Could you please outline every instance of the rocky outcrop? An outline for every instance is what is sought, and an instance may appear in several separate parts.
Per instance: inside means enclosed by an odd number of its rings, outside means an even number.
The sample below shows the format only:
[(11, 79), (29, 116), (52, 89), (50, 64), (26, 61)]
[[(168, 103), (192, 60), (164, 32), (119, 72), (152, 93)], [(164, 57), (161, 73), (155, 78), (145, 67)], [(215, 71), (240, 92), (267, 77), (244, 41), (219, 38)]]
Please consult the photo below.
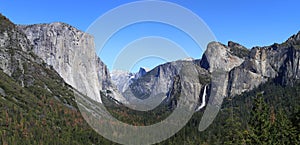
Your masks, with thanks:
[[(244, 62), (244, 57), (243, 57), (236, 55), (236, 51), (237, 53), (239, 49), (245, 49), (240, 45), (238, 44), (233, 42), (229, 42), (229, 45), (227, 46), (217, 42), (212, 42), (208, 44), (207, 48), (200, 61), (200, 65), (203, 69), (204, 68), (210, 72), (213, 81), (210, 83), (215, 83), (211, 85), (216, 87), (215, 92), (211, 92), (211, 94), (215, 94), (218, 99), (219, 102), (222, 101), (222, 98), (226, 97), (228, 92), (227, 93), (227, 88), (230, 84), (229, 83), (229, 77), (228, 75), (230, 70), (240, 65)], [(217, 79), (214, 78), (219, 78)]]
[(248, 57), (249, 57), (250, 51), (245, 47), (235, 42), (231, 41), (229, 41), (228, 44), (228, 48), (229, 48), (231, 53), (234, 55), (239, 57), (245, 59)]
[(210, 72), (212, 72), (212, 77), (216, 77), (213, 74), (219, 74), (213, 72), (220, 71), (226, 74), (220, 82), (225, 82), (224, 85), (219, 85), (220, 89), (217, 90), (224, 90), (218, 94), (225, 97), (228, 96), (234, 96), (253, 89), (261, 84), (266, 82), (272, 79), (275, 83), (279, 83), (283, 85), (293, 85), (294, 81), (298, 81), (300, 73), (299, 72), (300, 32), (297, 34), (292, 36), (285, 42), (281, 44), (274, 44), (270, 46), (262, 47), (255, 47), (248, 51), (245, 47), (238, 44), (230, 41), (227, 46), (216, 42), (210, 43), (200, 62), (200, 66), (206, 69)]
[(275, 53), (276, 53), (274, 50), (270, 49), (256, 47), (252, 49), (249, 58), (248, 58), (239, 66), (231, 70), (229, 74), (228, 96), (231, 96), (245, 92), (253, 89), (259, 85), (269, 80), (269, 78), (274, 78), (277, 74), (276, 70), (272, 67), (272, 58)]
[(33, 46), (33, 52), (38, 56), (44, 60), (47, 64), (52, 66), (66, 82), (86, 95), (97, 101), (101, 101), (100, 96), (100, 90), (104, 90), (111, 87), (110, 77), (109, 72), (106, 66), (98, 57), (95, 52), (94, 44), (94, 40), (92, 36), (80, 31), (73, 27), (67, 24), (61, 23), (53, 23), (49, 24), (40, 24), (24, 26), (18, 26), (26, 35), (30, 42)]
[(230, 73), (231, 82), (231, 86), (229, 89), (229, 93), (233, 95), (234, 94), (239, 94), (245, 91), (250, 90), (265, 82), (274, 78), (274, 82), (283, 85), (293, 85), (299, 78), (300, 73), (299, 72), (300, 46), (299, 48), (300, 41), (299, 37), (300, 33), (297, 34), (291, 37), (285, 42), (281, 44), (273, 44), (272, 46), (262, 47), (256, 47), (251, 50), (251, 54), (249, 58), (240, 66), (234, 69)]
[(225, 71), (229, 71), (233, 68), (240, 65), (244, 60), (243, 58), (236, 56), (230, 48), (220, 43), (216, 42), (212, 42), (208, 44), (207, 49), (201, 59), (200, 64), (201, 67), (206, 69), (211, 73), (215, 71), (216, 70), (221, 69)]
[(9, 75), (10, 76), (12, 76), (14, 72), (18, 71), (22, 71), (24, 70), (22, 64), (25, 60), (25, 58), (32, 60), (35, 59), (28, 53), (22, 53), (28, 51), (32, 49), (28, 40), (25, 35), (16, 29), (14, 24), (10, 22), (7, 18), (1, 15), (0, 16), (1, 21), (0, 26), (0, 61), (0, 67), (3, 71), (5, 73)]

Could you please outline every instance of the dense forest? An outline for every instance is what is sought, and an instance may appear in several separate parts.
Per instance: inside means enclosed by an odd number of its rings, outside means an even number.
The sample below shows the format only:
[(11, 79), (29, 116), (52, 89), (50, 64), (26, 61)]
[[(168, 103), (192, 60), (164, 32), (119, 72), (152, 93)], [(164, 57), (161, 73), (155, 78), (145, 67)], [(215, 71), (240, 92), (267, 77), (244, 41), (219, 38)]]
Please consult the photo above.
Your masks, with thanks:
[[(200, 122), (203, 112), (198, 112), (194, 114), (192, 118), (185, 127), (171, 138), (159, 144), (256, 144), (299, 144), (300, 138), (300, 115), (300, 104), (300, 84), (295, 84), (292, 86), (282, 86), (271, 81), (251, 91), (238, 96), (225, 98), (222, 108), (212, 125), (206, 130), (202, 132), (198, 132), (198, 126)], [(104, 102), (110, 109), (111, 114), (122, 121), (136, 125), (148, 125), (161, 120), (168, 116), (172, 110), (168, 107), (163, 107), (163, 105), (151, 111), (144, 114), (138, 111), (133, 111), (125, 107), (114, 105), (109, 100), (104, 98)]]

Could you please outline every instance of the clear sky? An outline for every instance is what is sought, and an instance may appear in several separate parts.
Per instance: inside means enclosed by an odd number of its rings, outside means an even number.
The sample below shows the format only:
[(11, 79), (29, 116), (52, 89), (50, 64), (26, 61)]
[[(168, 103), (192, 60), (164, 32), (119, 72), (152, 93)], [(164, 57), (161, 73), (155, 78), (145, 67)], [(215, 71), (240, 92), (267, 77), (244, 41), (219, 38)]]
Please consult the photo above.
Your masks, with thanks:
[[(168, 2), (173, 2), (189, 9), (203, 19), (215, 35), (218, 41), (226, 44), (230, 40), (237, 42), (247, 47), (271, 45), (275, 42), (280, 43), (284, 41), (292, 35), (300, 31), (300, 0), (211, 0), (171, 0)], [(84, 31), (99, 17), (113, 8), (132, 1), (130, 0), (91, 0), (87, 1), (79, 0), (49, 0), (45, 1), (35, 0), (18, 1), (8, 0), (0, 0), (0, 12), (11, 20), (17, 24), (30, 24), (56, 22), (58, 21), (67, 23), (74, 26), (80, 30)], [(173, 29), (157, 24), (145, 23), (143, 27), (147, 26), (153, 28), (137, 36), (156, 35), (169, 37), (176, 36), (177, 31), (165, 31), (171, 33), (160, 33), (167, 29)], [(106, 49), (110, 49), (116, 53), (122, 48), (117, 48), (130, 42), (133, 38), (126, 40), (117, 38), (126, 35), (131, 29), (137, 31), (142, 30), (138, 24), (135, 28), (129, 27), (118, 34), (115, 39), (114, 45), (109, 44)], [(195, 49), (191, 41), (187, 40), (181, 44), (184, 48), (187, 42), (191, 45), (185, 47), (191, 47), (186, 51), (191, 57), (200, 58), (204, 50)], [(152, 67), (164, 61), (153, 58), (152, 63), (146, 62), (137, 65), (133, 71), (136, 71), (139, 66)], [(101, 54), (100, 57), (110, 68), (114, 60), (107, 54)], [(173, 41), (179, 41), (175, 37)]]

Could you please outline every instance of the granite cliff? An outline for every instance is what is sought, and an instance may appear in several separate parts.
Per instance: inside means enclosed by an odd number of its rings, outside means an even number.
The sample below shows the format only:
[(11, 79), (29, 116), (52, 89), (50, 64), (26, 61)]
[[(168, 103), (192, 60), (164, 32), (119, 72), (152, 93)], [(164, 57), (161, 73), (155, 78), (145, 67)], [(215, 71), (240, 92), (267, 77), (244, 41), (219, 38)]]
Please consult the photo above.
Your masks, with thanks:
[[(109, 70), (106, 66), (95, 53), (95, 47), (94, 40), (92, 36), (81, 31), (67, 24), (58, 22), (56, 23), (44, 24), (26, 25), (28, 26), (20, 25), (17, 27), (24, 32), (29, 40), (31, 45), (33, 45), (33, 52), (42, 59), (49, 65), (53, 67), (66, 82), (72, 86), (85, 94), (93, 99), (97, 101), (101, 101), (100, 95), (100, 91), (105, 90), (116, 90), (112, 87)], [(122, 98), (118, 98), (118, 100), (122, 100)], [(120, 95), (114, 95), (115, 97), (118, 96)]]
[(292, 36), (288, 40), (281, 44), (276, 43), (270, 46), (260, 47), (255, 47), (251, 49), (247, 49), (239, 44), (230, 41), (227, 46), (216, 42), (213, 42), (209, 44), (207, 49), (203, 55), (201, 61), (198, 61), (200, 66), (206, 69), (212, 74), (215, 70), (221, 70), (226, 74), (223, 80), (219, 80), (227, 82), (222, 86), (222, 93), (221, 93), (224, 97), (229, 96), (233, 96), (238, 95), (244, 92), (249, 91), (266, 82), (272, 80), (283, 85), (293, 85), (299, 78), (299, 57), (300, 31), (298, 34)]

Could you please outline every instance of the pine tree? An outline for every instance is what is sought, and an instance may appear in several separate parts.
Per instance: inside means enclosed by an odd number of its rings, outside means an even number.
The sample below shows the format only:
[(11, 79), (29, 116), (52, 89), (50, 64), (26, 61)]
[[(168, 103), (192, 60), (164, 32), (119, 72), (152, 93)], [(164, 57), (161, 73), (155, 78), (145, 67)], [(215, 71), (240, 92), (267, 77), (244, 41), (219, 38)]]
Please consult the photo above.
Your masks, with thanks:
[(281, 108), (276, 114), (276, 112), (272, 106), (270, 110), (270, 108), (263, 99), (262, 95), (257, 95), (257, 97), (255, 98), (253, 107), (251, 111), (251, 115), (248, 128), (249, 128), (245, 133), (247, 140), (247, 144), (253, 144), (268, 145), (272, 144), (272, 145), (295, 144), (300, 144), (299, 139), (299, 138), (296, 127), (294, 127), (292, 122), (291, 121), (283, 111)]
[(247, 135), (248, 140), (248, 144), (254, 144), (267, 145), (272, 144), (272, 138), (270, 132), (271, 125), (270, 116), (269, 114), (270, 110), (268, 106), (263, 99), (262, 94), (259, 94), (254, 100), (254, 104), (252, 108), (250, 121), (249, 124), (249, 129), (246, 135)]
[(300, 144), (300, 143), (297, 136), (297, 132), (296, 128), (292, 125), (292, 123), (288, 118), (286, 114), (284, 113), (282, 109), (280, 109), (276, 115), (275, 120), (275, 122), (273, 123), (270, 131), (272, 136), (272, 144), (276, 144), (280, 145), (285, 144)]
[(299, 143), (300, 139), (300, 106), (298, 106), (294, 113), (290, 116), (292, 116), (291, 121), (293, 125), (296, 129), (297, 139)]
[(221, 144), (228, 145), (241, 145), (245, 144), (245, 139), (244, 141), (242, 130), (241, 131), (242, 126), (240, 121), (238, 117), (234, 114), (233, 107), (232, 107), (228, 109), (228, 111), (230, 115), (226, 121), (225, 122), (224, 129), (226, 133), (224, 137), (223, 138), (223, 143)]

